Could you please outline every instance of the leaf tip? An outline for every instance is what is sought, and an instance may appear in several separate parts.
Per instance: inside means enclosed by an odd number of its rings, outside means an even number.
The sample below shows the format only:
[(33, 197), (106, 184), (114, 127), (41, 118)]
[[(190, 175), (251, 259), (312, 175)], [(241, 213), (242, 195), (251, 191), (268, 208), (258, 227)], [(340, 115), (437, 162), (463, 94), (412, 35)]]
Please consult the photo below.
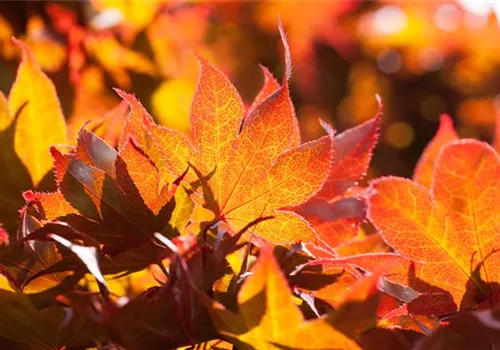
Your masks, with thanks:
[(39, 194), (31, 190), (26, 190), (28, 191), (24, 191), (22, 194), (23, 199), (28, 203), (31, 203), (38, 200), (40, 196)]
[(449, 115), (445, 113), (440, 115), (440, 123), (439, 128), (437, 133), (445, 132), (449, 132), (451, 134), (456, 134), (453, 124), (453, 120), (450, 115)]
[(381, 119), (382, 115), (383, 115), (383, 111), (384, 107), (382, 99), (380, 95), (379, 94), (375, 94), (375, 96), (378, 106), (377, 112), (375, 118), (377, 119)]
[(13, 36), (11, 39), (14, 44), (20, 49), (22, 53), (22, 57), (23, 61), (28, 60), (34, 61), (32, 62), (36, 64), (37, 64), (35, 58), (34, 60), (33, 54), (31, 49), (27, 44)]
[(112, 88), (122, 99), (128, 102), (128, 98), (132, 97), (133, 95), (124, 91), (124, 90), (115, 87), (113, 88)]
[(284, 48), (285, 60), (285, 77), (282, 85), (286, 85), (286, 82), (290, 79), (292, 72), (292, 64), (290, 47), (289, 46), (284, 28), (281, 19), (281, 18), (278, 14), (278, 27), (282, 43)]
[(321, 126), (325, 131), (328, 135), (328, 136), (332, 137), (335, 135), (336, 131), (330, 123), (320, 118), (319, 121), (319, 122)]

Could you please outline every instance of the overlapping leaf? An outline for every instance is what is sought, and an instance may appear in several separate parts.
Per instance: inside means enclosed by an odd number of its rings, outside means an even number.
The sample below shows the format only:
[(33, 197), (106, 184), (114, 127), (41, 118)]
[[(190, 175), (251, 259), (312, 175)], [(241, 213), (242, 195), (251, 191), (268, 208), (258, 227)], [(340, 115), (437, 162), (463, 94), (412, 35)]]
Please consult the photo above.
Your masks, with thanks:
[[(226, 264), (226, 255), (235, 249), (237, 240), (232, 238), (226, 239), (215, 249), (197, 246), (195, 240), (188, 240), (181, 245), (177, 245), (173, 242), (160, 235), (155, 235), (168, 243), (168, 247), (177, 255), (170, 266), (170, 275), (165, 285), (151, 289), (145, 293), (131, 300), (126, 305), (108, 305), (104, 313), (103, 325), (112, 339), (128, 349), (157, 348), (175, 348), (185, 345), (208, 341), (218, 336), (212, 324), (208, 311), (200, 299), (200, 295), (207, 299), (206, 294), (211, 294), (213, 284), (222, 272)], [(242, 232), (234, 237), (241, 238)]]
[[(11, 243), (14, 239), (19, 220), (19, 210), (23, 203), (22, 192), (31, 188), (46, 189), (51, 185), (51, 177), (49, 173), (52, 161), (48, 152), (51, 145), (66, 142), (66, 127), (54, 86), (47, 76), (41, 70), (28, 46), (14, 38), (14, 42), (22, 52), (22, 59), (18, 69), (16, 80), (11, 89), (8, 100), (0, 93), (0, 145), (3, 153), (0, 159), (0, 167), (2, 171), (0, 175), (0, 219), (9, 233)], [(57, 252), (42, 244), (23, 247), (18, 245), (2, 246), (0, 264), (4, 270), (8, 272), (16, 283), (22, 284), (32, 273), (46, 267), (45, 263), (53, 261), (53, 257), (57, 256)], [(37, 225), (33, 220), (33, 228)]]
[(327, 179), (319, 192), (305, 203), (296, 208), (296, 212), (305, 217), (313, 226), (320, 235), (323, 242), (333, 248), (345, 241), (355, 236), (358, 231), (360, 223), (365, 218), (365, 207), (363, 199), (356, 196), (355, 187), (365, 174), (368, 168), (378, 137), (378, 132), (382, 115), (382, 104), (379, 100), (379, 109), (376, 117), (358, 126), (333, 137), (332, 142), (334, 160)]
[(296, 305), (286, 281), (273, 257), (268, 253), (262, 252), (252, 272), (252, 275), (246, 280), (238, 295), (238, 313), (234, 314), (219, 303), (214, 302), (210, 310), (215, 327), (225, 337), (242, 349), (276, 348), (325, 349), (339, 348), (344, 349), (359, 349), (358, 345), (335, 328), (328, 320), (323, 318), (305, 321), (300, 309)]
[(433, 174), (434, 165), (441, 150), (447, 143), (459, 139), (454, 129), (450, 116), (446, 115), (442, 115), (440, 119), (440, 125), (436, 134), (426, 147), (421, 156), (415, 168), (413, 179), (416, 182), (430, 188)]
[[(187, 222), (190, 212), (175, 207), (175, 197), (177, 184), (166, 183), (162, 184), (160, 174), (156, 165), (132, 138), (127, 138), (119, 152), (111, 148), (102, 140), (90, 132), (82, 128), (75, 151), (67, 155), (53, 148), (51, 150), (53, 157), (59, 191), (51, 193), (30, 193), (26, 195), (28, 206), (38, 209), (39, 218), (44, 222), (62, 220), (70, 224), (63, 235), (72, 238), (79, 238), (90, 244), (103, 244), (102, 252), (117, 258), (104, 269), (108, 274), (111, 267), (114, 273), (139, 270), (150, 264), (162, 260), (162, 249), (152, 243), (153, 232), (161, 232), (168, 236), (178, 235)], [(43, 239), (54, 230), (54, 227), (47, 228), (43, 227), (30, 233), (24, 240)], [(174, 227), (169, 223), (169, 219), (175, 219), (179, 227)], [(183, 206), (190, 206), (189, 201), (184, 201)], [(120, 253), (125, 254), (126, 258), (120, 258)]]
[(41, 70), (29, 48), (22, 41), (15, 40), (15, 44), (21, 49), (23, 57), (18, 69), (16, 80), (11, 89), (8, 100), (0, 93), (0, 143), (2, 150), (2, 156), (0, 160), (2, 171), (0, 175), (0, 219), (12, 235), (15, 230), (17, 218), (17, 211), (22, 205), (21, 192), (30, 188), (39, 186), (46, 175), (51, 168), (52, 161), (48, 152), (50, 146), (55, 144), (66, 143), (66, 127), (54, 86), (47, 76)]
[(463, 140), (450, 143), (441, 150), (435, 165), (430, 190), (409, 180), (398, 178), (384, 178), (374, 181), (371, 185), (372, 194), (369, 200), (369, 212), (370, 218), (388, 244), (405, 257), (414, 261), (410, 268), (406, 273), (414, 289), (427, 295), (427, 306), (432, 305), (433, 313), (442, 313), (451, 312), (457, 309), (477, 308), (483, 305), (496, 305), (498, 301), (498, 234), (500, 226), (500, 212), (496, 195), (500, 180), (500, 160), (498, 154), (487, 144), (473, 140)]
[(30, 173), (33, 185), (37, 186), (51, 167), (51, 159), (47, 151), (50, 146), (67, 143), (66, 134), (66, 126), (54, 86), (47, 76), (43, 73), (26, 45), (16, 39), (15, 44), (23, 51), (23, 60), (19, 67), (17, 76), (9, 95), (9, 111), (17, 116), (17, 124), (15, 133), (14, 146), (17, 154)]
[[(275, 216), (274, 220), (269, 220), (252, 229), (253, 234), (266, 241), (277, 243), (292, 243), (298, 241), (316, 241), (315, 233), (306, 221), (293, 212), (283, 209), (301, 204), (317, 192), (323, 184), (330, 166), (331, 144), (329, 136), (298, 146), (300, 138), (292, 104), (290, 100), (287, 81), (290, 74), (290, 58), (285, 40), (287, 71), (281, 87), (252, 109), (246, 118), (241, 98), (226, 76), (205, 60), (200, 59), (201, 72), (191, 111), (191, 136), (189, 140), (174, 130), (156, 126), (142, 106), (130, 96), (122, 94), (131, 105), (132, 113), (138, 117), (125, 128), (139, 139), (147, 143), (151, 137), (156, 143), (159, 156), (174, 174), (178, 175), (190, 161), (200, 177), (199, 181), (204, 193), (204, 205), (215, 213), (217, 219), (226, 221), (236, 232), (255, 219), (264, 216)], [(269, 80), (263, 91), (274, 90)], [(147, 133), (140, 128), (141, 121), (145, 124)], [(186, 178), (194, 180), (194, 172)]]

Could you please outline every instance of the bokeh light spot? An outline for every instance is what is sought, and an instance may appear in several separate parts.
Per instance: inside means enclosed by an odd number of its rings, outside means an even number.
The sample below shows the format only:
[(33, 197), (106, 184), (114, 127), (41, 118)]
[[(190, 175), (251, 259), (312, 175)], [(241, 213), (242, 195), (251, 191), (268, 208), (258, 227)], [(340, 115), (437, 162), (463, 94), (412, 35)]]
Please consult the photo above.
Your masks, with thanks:
[(387, 50), (380, 53), (377, 57), (377, 64), (379, 69), (383, 72), (387, 74), (393, 74), (397, 72), (401, 69), (402, 64), (402, 60), (401, 56), (398, 51), (391, 49), (392, 50)]
[(386, 142), (391, 146), (397, 149), (403, 149), (409, 147), (413, 143), (415, 136), (414, 130), (410, 124), (406, 122), (402, 121), (398, 121), (391, 124), (387, 129), (385, 135)]

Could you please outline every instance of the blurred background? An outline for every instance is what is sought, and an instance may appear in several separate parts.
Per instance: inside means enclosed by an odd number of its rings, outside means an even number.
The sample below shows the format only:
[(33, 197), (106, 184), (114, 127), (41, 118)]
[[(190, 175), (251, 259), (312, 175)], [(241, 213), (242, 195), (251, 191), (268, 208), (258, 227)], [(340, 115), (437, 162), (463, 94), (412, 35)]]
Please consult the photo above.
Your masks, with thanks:
[[(330, 121), (339, 132), (375, 116), (377, 108), (375, 94), (380, 94), (384, 104), (383, 125), (370, 176), (393, 174), (409, 177), (423, 149), (437, 129), (440, 113), (451, 114), (460, 136), (490, 140), (500, 105), (500, 29), (499, 25), (500, 1), (364, 1), (346, 0), (324, 1), (241, 1), (229, 2), (114, 0), (110, 1), (16, 1), (0, 2), (0, 89), (7, 94), (14, 79), (20, 52), (12, 45), (11, 37), (16, 36), (30, 45), (39, 63), (55, 84), (73, 135), (87, 120), (126, 113), (112, 86), (135, 93), (159, 123), (189, 132), (188, 114), (198, 72), (194, 52), (206, 58), (230, 76), (246, 103), (250, 104), (264, 80), (258, 64), (266, 65), (280, 81), (284, 71), (283, 51), (277, 27), (277, 19), (280, 15), (288, 36), (293, 58), (292, 94), (304, 141), (323, 135), (318, 118)], [(116, 117), (117, 129), (123, 119)]]

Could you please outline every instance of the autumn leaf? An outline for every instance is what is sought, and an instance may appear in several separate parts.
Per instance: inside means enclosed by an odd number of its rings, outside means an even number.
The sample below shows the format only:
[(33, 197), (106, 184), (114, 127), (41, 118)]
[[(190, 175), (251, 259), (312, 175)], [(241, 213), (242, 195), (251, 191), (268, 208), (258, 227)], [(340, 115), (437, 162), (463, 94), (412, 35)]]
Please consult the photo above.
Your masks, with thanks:
[[(320, 191), (307, 201), (294, 209), (299, 214), (307, 219), (318, 233), (323, 243), (329, 247), (334, 248), (357, 234), (360, 225), (365, 216), (365, 204), (361, 195), (357, 195), (355, 187), (367, 172), (374, 148), (377, 142), (382, 114), (382, 105), (379, 98), (379, 110), (374, 118), (354, 128), (349, 129), (340, 134), (333, 137), (332, 144), (334, 159), (327, 178)], [(334, 130), (329, 130), (332, 135)]]
[(244, 120), (241, 126), (244, 111), (239, 95), (224, 75), (205, 61), (201, 61), (201, 74), (198, 87), (193, 98), (193, 108), (191, 112), (191, 140), (198, 156), (195, 164), (204, 175), (215, 171), (207, 184), (213, 196), (213, 202), (208, 198), (207, 206), (215, 212), (217, 216), (226, 220), (235, 230), (239, 230), (247, 223), (260, 216), (275, 216), (275, 219), (264, 222), (251, 231), (266, 241), (286, 243), (315, 240), (315, 235), (306, 222), (296, 214), (280, 209), (302, 203), (313, 195), (323, 183), (330, 161), (330, 139), (326, 137), (295, 147), (297, 130), (293, 107), (289, 98), (287, 81), (290, 69), (289, 52), (286, 53), (287, 69), (281, 88), (255, 108)]
[[(109, 146), (101, 139), (89, 131), (81, 129), (76, 149), (67, 155), (52, 148), (58, 191), (49, 193), (27, 193), (28, 207), (37, 209), (42, 225), (39, 229), (27, 231), (22, 240), (45, 239), (52, 231), (44, 227), (54, 220), (63, 220), (69, 224), (69, 229), (58, 234), (66, 238), (75, 238), (74, 232), (85, 233), (76, 236), (90, 244), (102, 244), (99, 255), (106, 255), (110, 261), (105, 259), (102, 268), (104, 273), (130, 272), (139, 270), (153, 263), (161, 261), (165, 251), (152, 243), (153, 233), (158, 232), (171, 237), (179, 234), (188, 221), (184, 217), (189, 217), (191, 205), (181, 194), (177, 195), (183, 206), (176, 209), (176, 190), (179, 183), (166, 183), (162, 185), (159, 171), (156, 165), (132, 138), (128, 138), (118, 152)], [(66, 259), (44, 272), (75, 269), (75, 259)]]
[(287, 283), (277, 263), (270, 253), (262, 252), (251, 274), (244, 283), (238, 295), (238, 313), (234, 313), (228, 310), (222, 305), (214, 301), (210, 310), (215, 327), (225, 337), (241, 349), (272, 349), (289, 348), (312, 349), (330, 349), (334, 348), (349, 349), (358, 349), (357, 344), (337, 330), (323, 318), (306, 321), (295, 302)]
[(33, 185), (37, 186), (45, 175), (51, 168), (52, 161), (48, 150), (50, 146), (67, 143), (66, 134), (66, 126), (54, 85), (37, 64), (28, 46), (14, 38), (15, 44), (22, 50), (23, 58), (18, 70), (17, 76), (9, 95), (9, 111), (14, 115), (19, 114), (15, 134), (15, 142), (14, 146), (17, 154), (30, 173)]
[(369, 201), (369, 217), (387, 243), (403, 256), (414, 261), (412, 276), (413, 282), (412, 289), (428, 295), (427, 305), (432, 305), (433, 312), (439, 314), (464, 309), (477, 308), (484, 304), (492, 306), (496, 305), (498, 300), (498, 255), (497, 236), (500, 224), (495, 193), (500, 181), (500, 160), (498, 154), (487, 144), (473, 140), (452, 141), (442, 149), (436, 161), (430, 189), (406, 179), (391, 177), (382, 178), (372, 182), (369, 190), (371, 194)]
[[(28, 46), (14, 38), (14, 43), (22, 52), (23, 57), (18, 69), (16, 80), (11, 89), (8, 101), (1, 93), (0, 98), (0, 144), (2, 151), (0, 162), (1, 173), (0, 178), (0, 220), (9, 234), (9, 241), (15, 243), (19, 220), (35, 229), (39, 226), (36, 220), (25, 222), (26, 210), (21, 210), (21, 221), (18, 216), (23, 204), (22, 192), (34, 187), (45, 191), (51, 184), (50, 168), (52, 163), (48, 148), (53, 144), (66, 143), (66, 127), (54, 86), (47, 76), (42, 72)], [(51, 246), (43, 243), (34, 246), (18, 244), (2, 245), (0, 252), (0, 268), (11, 276), (12, 280), (20, 286), (34, 273), (44, 268), (60, 255)], [(59, 279), (50, 276), (39, 285), (52, 284)]]
[[(252, 229), (252, 233), (265, 241), (276, 243), (291, 243), (299, 241), (315, 241), (316, 235), (305, 220), (295, 213), (284, 209), (301, 204), (317, 192), (322, 186), (330, 166), (331, 150), (330, 137), (326, 136), (298, 146), (298, 128), (288, 90), (288, 79), (291, 68), (290, 57), (284, 35), (282, 34), (285, 45), (287, 67), (282, 86), (270, 96), (264, 100), (246, 117), (242, 101), (236, 90), (225, 75), (205, 60), (200, 59), (201, 72), (191, 111), (191, 134), (189, 140), (177, 131), (168, 128), (156, 126), (142, 105), (130, 95), (119, 92), (130, 104), (133, 117), (125, 127), (124, 133), (136, 135), (139, 142), (149, 144), (150, 137), (155, 141), (162, 161), (175, 175), (179, 175), (190, 161), (201, 176), (200, 180), (205, 193), (204, 206), (213, 211), (218, 219), (226, 221), (236, 232), (248, 223), (262, 216), (272, 216), (276, 218), (263, 222)], [(145, 151), (155, 159), (155, 149)], [(187, 175), (186, 180), (193, 180), (193, 173)], [(147, 130), (142, 130), (142, 123)]]
[(167, 249), (171, 249), (178, 255), (172, 261), (169, 267), (170, 272), (167, 282), (162, 286), (150, 289), (141, 295), (132, 299), (124, 305), (110, 304), (104, 307), (102, 326), (111, 339), (128, 349), (141, 349), (145, 346), (152, 349), (177, 348), (181, 346), (210, 340), (218, 336), (210, 320), (210, 316), (198, 297), (198, 292), (209, 293), (214, 281), (211, 277), (217, 274), (218, 264), (212, 265), (207, 262), (213, 259), (213, 254), (205, 249), (196, 245), (196, 240), (188, 239), (185, 243), (181, 240), (175, 242), (163, 237), (169, 244)]
[(453, 126), (452, 119), (447, 115), (442, 115), (440, 119), (440, 125), (436, 134), (426, 147), (421, 156), (415, 168), (413, 177), (414, 181), (426, 187), (430, 187), (433, 173), (434, 165), (437, 158), (442, 148), (448, 143), (458, 139), (458, 137)]
[(51, 180), (47, 175), (51, 167), (51, 158), (48, 152), (50, 145), (66, 143), (66, 127), (54, 86), (47, 76), (41, 70), (28, 46), (14, 38), (14, 43), (22, 52), (23, 58), (19, 66), (16, 79), (11, 89), (8, 100), (0, 93), (0, 145), (2, 149), (0, 182), (2, 190), (0, 194), (0, 219), (11, 234), (16, 230), (18, 215), (17, 211), (22, 205), (21, 192), (34, 187), (40, 187), (46, 189)]

